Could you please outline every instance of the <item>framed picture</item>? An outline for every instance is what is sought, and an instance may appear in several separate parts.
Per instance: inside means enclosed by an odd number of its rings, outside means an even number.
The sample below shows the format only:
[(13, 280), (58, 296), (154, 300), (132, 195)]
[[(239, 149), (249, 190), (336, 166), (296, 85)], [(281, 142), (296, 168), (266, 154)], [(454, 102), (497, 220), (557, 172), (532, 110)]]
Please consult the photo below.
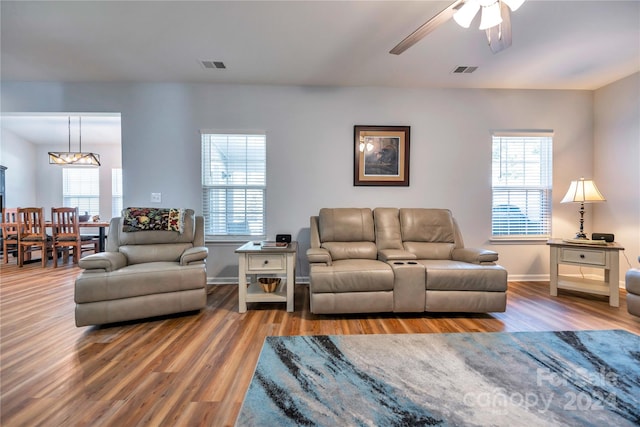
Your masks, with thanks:
[(409, 186), (410, 140), (410, 126), (371, 126), (355, 125), (354, 130), (354, 186)]

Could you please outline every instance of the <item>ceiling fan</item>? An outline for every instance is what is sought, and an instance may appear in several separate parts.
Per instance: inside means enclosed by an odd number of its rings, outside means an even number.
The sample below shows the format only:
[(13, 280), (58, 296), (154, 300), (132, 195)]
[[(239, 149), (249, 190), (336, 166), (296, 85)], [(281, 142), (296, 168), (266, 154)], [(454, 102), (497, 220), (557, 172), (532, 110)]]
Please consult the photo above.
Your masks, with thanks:
[(492, 53), (497, 53), (511, 46), (511, 11), (517, 10), (525, 0), (455, 0), (454, 2), (422, 25), (393, 48), (389, 53), (398, 55), (419, 41), (438, 27), (452, 18), (462, 27), (468, 28), (480, 9), (482, 9), (479, 30), (485, 30)]

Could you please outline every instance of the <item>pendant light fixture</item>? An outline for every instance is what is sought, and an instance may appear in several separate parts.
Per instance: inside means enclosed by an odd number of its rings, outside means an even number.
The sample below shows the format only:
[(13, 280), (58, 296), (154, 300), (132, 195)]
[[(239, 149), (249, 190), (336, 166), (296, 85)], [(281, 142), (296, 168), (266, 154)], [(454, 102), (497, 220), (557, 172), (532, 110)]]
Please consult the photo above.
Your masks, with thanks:
[(79, 152), (71, 152), (71, 133), (70, 116), (68, 120), (69, 148), (69, 152), (49, 152), (49, 164), (52, 164), (64, 166), (93, 166), (95, 167), (100, 166), (100, 155), (95, 153), (87, 152), (82, 152), (81, 141), (81, 117), (79, 117)]

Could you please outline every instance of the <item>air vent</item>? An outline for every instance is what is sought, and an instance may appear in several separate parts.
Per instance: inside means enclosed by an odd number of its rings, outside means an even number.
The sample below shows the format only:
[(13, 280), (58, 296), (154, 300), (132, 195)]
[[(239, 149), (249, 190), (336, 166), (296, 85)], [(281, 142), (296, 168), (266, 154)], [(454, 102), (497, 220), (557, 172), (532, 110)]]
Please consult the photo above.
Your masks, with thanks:
[(214, 61), (204, 60), (200, 62), (205, 69), (226, 69), (226, 68), (225, 64), (221, 61)]
[(479, 67), (475, 66), (458, 66), (451, 72), (454, 74), (461, 74), (465, 73), (466, 74), (472, 73)]

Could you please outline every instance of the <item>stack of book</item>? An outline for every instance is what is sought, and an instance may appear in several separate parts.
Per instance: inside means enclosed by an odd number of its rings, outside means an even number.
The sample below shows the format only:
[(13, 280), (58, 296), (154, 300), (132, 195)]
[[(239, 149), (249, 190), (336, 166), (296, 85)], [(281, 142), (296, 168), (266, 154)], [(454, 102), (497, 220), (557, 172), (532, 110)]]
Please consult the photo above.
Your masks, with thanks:
[(602, 240), (578, 239), (564, 239), (562, 240), (566, 243), (578, 244), (589, 245), (596, 245), (605, 246), (609, 244), (606, 241)]
[(284, 242), (268, 241), (264, 241), (261, 243), (261, 247), (265, 249), (274, 248), (286, 248), (288, 245), (288, 243)]

